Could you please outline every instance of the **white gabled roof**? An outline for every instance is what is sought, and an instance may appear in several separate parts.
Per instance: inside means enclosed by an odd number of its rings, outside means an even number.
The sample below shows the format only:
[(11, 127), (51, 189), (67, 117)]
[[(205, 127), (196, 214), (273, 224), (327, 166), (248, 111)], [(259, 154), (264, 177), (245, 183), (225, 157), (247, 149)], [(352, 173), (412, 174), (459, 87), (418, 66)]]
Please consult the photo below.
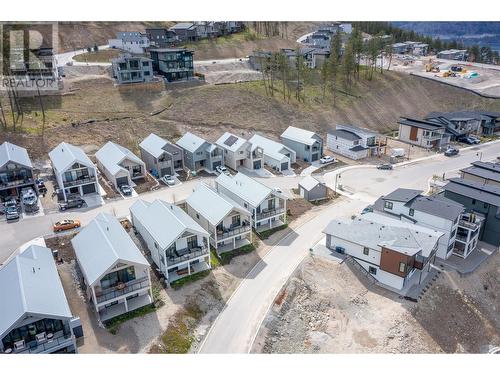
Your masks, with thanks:
[(142, 141), (139, 145), (140, 147), (156, 158), (163, 154), (164, 150), (163, 148), (168, 142), (164, 139), (160, 137), (155, 134), (152, 133)]
[(310, 175), (308, 175), (299, 182), (299, 186), (303, 187), (305, 190), (310, 191), (314, 188), (321, 183), (321, 182), (316, 179)]
[(159, 245), (161, 249), (165, 249), (183, 233), (186, 231), (196, 234), (207, 236), (210, 235), (184, 211), (173, 203), (168, 203), (162, 200), (155, 200), (152, 204), (142, 200), (138, 200), (129, 208), (135, 220), (140, 222)]
[(13, 327), (25, 314), (57, 319), (66, 318), (71, 318), (72, 316), (56, 267), (51, 249), (37, 245), (31, 245), (25, 250), (0, 269), (0, 337), (9, 332)]
[(290, 126), (282, 133), (281, 138), (286, 138), (291, 140), (309, 145), (313, 145), (317, 140), (313, 137), (316, 135), (314, 132), (303, 129)]
[(249, 139), (249, 141), (253, 146), (257, 146), (263, 149), (263, 153), (267, 156), (279, 161), (283, 161), (285, 159), (291, 159), (281, 152), (285, 150), (291, 154), (295, 154), (296, 153), (284, 145), (280, 143), (275, 141), (256, 134)]
[(71, 240), (77, 258), (81, 269), (87, 281), (88, 285), (92, 285), (102, 277), (111, 268), (119, 262), (122, 263), (149, 266), (147, 261), (128, 234), (116, 218), (106, 213), (100, 213)]
[(113, 175), (115, 175), (120, 171), (126, 171), (128, 174), (128, 171), (120, 165), (126, 158), (131, 161), (144, 166), (144, 162), (131, 151), (124, 147), (109, 141), (100, 149), (99, 149), (95, 155), (97, 160)]
[(216, 182), (230, 191), (242, 199), (243, 201), (248, 202), (251, 206), (256, 207), (274, 191), (265, 185), (247, 176), (240, 172), (233, 176), (228, 176), (224, 174), (221, 174), (217, 177)]
[(187, 198), (186, 203), (202, 216), (215, 226), (221, 222), (228, 214), (235, 210), (245, 214), (250, 215), (248, 211), (232, 200), (225, 196), (220, 195), (212, 188), (203, 183), (201, 183), (196, 187), (194, 192)]
[(9, 162), (14, 162), (17, 164), (22, 165), (26, 167), (32, 168), (32, 164), (29, 156), (26, 149), (8, 142), (5, 142), (0, 145), (0, 168)]
[(196, 152), (203, 144), (208, 143), (207, 141), (202, 138), (195, 135), (189, 132), (186, 132), (176, 143), (177, 145), (188, 151), (192, 153)]
[(247, 140), (243, 138), (237, 136), (231, 133), (227, 132), (226, 131), (216, 142), (216, 144), (224, 149), (230, 150), (230, 151), (234, 152), (238, 150), (244, 145), (247, 143)]
[(62, 142), (57, 146), (53, 150), (49, 152), (49, 156), (51, 160), (53, 166), (58, 172), (62, 172), (69, 168), (76, 162), (77, 162), (90, 168), (96, 168), (92, 162), (82, 149), (66, 142)]

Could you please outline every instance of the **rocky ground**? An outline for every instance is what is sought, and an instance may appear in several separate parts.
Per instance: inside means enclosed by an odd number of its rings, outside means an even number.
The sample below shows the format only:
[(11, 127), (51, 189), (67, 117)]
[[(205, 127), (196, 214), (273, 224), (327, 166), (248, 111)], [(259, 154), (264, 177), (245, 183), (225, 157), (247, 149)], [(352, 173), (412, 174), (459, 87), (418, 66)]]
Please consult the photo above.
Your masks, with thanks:
[(455, 271), (444, 271), (418, 303), (407, 301), (379, 287), (367, 287), (347, 265), (316, 258), (307, 258), (300, 266), (278, 296), (259, 333), (252, 351), (262, 353), (452, 353), (458, 352), (480, 353), (487, 344), (499, 345), (500, 341), (498, 292), (493, 286), (499, 284), (499, 254), (470, 276), (461, 278)]

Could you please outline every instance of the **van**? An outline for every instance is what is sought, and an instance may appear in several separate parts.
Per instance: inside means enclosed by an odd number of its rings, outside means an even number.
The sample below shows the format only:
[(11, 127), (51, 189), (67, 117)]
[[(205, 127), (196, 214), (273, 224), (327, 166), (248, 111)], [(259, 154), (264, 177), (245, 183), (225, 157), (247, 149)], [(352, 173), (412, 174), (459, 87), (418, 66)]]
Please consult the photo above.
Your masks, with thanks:
[(393, 148), (392, 151), (391, 156), (394, 157), (404, 157), (405, 155), (405, 150), (402, 148)]

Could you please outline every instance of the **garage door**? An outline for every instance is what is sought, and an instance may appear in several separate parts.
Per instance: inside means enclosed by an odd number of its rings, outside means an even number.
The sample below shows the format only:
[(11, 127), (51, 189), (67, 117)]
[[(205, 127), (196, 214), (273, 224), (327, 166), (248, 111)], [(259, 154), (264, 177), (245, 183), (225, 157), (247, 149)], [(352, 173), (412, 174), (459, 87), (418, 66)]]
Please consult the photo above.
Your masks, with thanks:
[(217, 162), (213, 162), (212, 166), (212, 170), (213, 168), (215, 171), (216, 167), (221, 166), (221, 161), (215, 161)]
[(281, 171), (287, 170), (289, 166), (288, 163), (289, 162), (284, 162), (286, 163), (281, 163)]
[(172, 175), (172, 172), (171, 167), (166, 167), (168, 168), (162, 168), (161, 170), (160, 177), (163, 177), (165, 175)]
[(83, 194), (88, 194), (97, 192), (96, 191), (95, 184), (86, 184), (88, 185), (83, 185), (82, 188)]
[(319, 158), (319, 154), (315, 153), (317, 154), (313, 154), (312, 157), (312, 161), (317, 161)]
[(120, 186), (124, 185), (128, 185), (129, 181), (128, 183), (128, 177), (124, 176), (126, 177), (120, 177), (116, 178), (116, 186), (120, 187)]
[(256, 169), (260, 169), (261, 167), (261, 162), (260, 160), (258, 161), (254, 161), (253, 168)]

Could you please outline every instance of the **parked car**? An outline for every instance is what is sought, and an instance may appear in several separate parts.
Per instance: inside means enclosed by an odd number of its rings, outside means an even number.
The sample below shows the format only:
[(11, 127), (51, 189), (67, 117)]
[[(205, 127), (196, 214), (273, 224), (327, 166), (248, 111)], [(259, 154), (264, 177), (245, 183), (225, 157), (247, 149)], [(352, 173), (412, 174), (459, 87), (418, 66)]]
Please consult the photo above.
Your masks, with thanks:
[(276, 187), (275, 186), (274, 191), (278, 193), (283, 194), (282, 189), (278, 187)]
[(162, 181), (167, 185), (171, 186), (175, 185), (175, 179), (170, 175), (166, 175), (162, 177), (161, 180)]
[(25, 188), (21, 190), (21, 195), (22, 203), (25, 205), (34, 205), (36, 204), (38, 199), (36, 194), (34, 190), (31, 188)]
[(473, 135), (469, 135), (469, 139), (471, 139), (474, 143), (475, 144), (480, 144), (481, 142), (480, 138), (476, 137), (478, 136)]
[(59, 209), (62, 211), (73, 208), (81, 208), (85, 203), (85, 201), (83, 199), (79, 198), (68, 198), (67, 201), (59, 203)]
[(364, 214), (373, 212), (373, 206), (370, 205), (366, 207), (362, 210), (361, 214)]
[(465, 143), (470, 145), (475, 144), (475, 140), (471, 139), (473, 138), (468, 137), (464, 137), (459, 140), (463, 143)]
[(121, 193), (125, 196), (131, 196), (132, 194), (132, 190), (130, 186), (128, 185), (121, 185), (120, 188)]
[(9, 221), (14, 221), (19, 220), (20, 217), (18, 209), (16, 204), (16, 206), (6, 206), (5, 215), (6, 213), (6, 220)]
[(394, 167), (390, 164), (386, 164), (388, 163), (384, 164), (381, 164), (377, 165), (377, 169), (384, 170), (392, 170), (393, 168)]
[(323, 156), (320, 160), (320, 163), (323, 164), (329, 163), (334, 161), (334, 158), (332, 156), (326, 155), (327, 156)]
[(65, 219), (67, 220), (63, 220), (56, 222), (53, 226), (53, 232), (57, 232), (78, 228), (82, 225), (81, 224), (79, 220), (73, 220)]
[(44, 180), (39, 178), (40, 179), (36, 179), (35, 182), (36, 185), (39, 193), (43, 194), (47, 193), (47, 189), (45, 185)]
[(451, 147), (452, 148), (448, 148), (444, 153), (444, 155), (448, 157), (452, 156), (457, 155), (459, 154), (459, 150), (455, 148)]
[(231, 175), (230, 174), (228, 170), (225, 166), (217, 166), (216, 168), (216, 172), (220, 173), (221, 174)]

